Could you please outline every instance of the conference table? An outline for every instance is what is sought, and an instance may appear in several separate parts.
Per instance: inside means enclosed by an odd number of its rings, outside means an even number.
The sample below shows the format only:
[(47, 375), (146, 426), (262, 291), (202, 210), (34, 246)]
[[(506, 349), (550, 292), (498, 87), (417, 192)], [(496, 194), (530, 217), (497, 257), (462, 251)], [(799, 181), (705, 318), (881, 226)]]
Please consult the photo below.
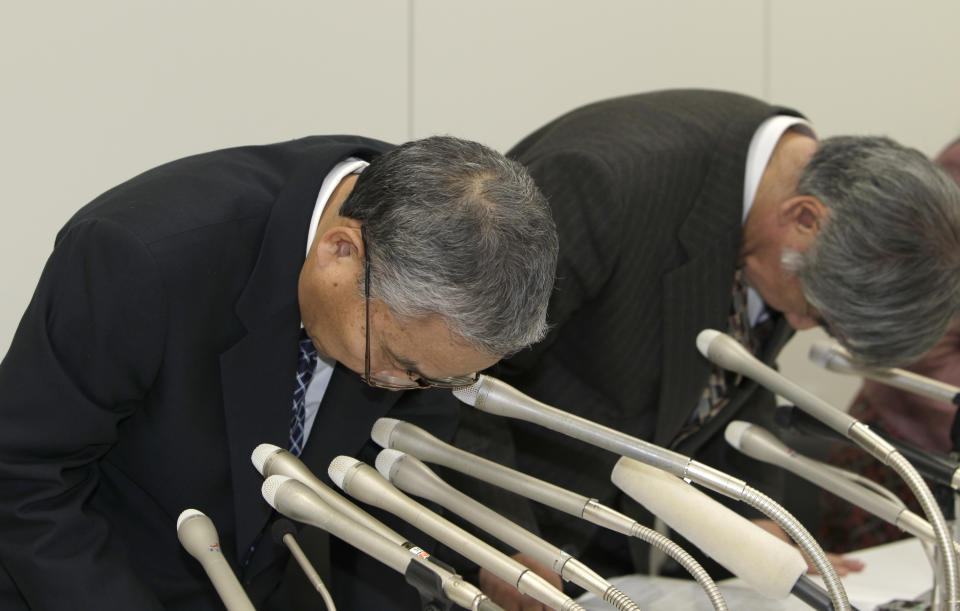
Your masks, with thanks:
[[(919, 541), (910, 538), (846, 554), (865, 562), (865, 569), (841, 578), (851, 604), (861, 611), (868, 611), (896, 599), (915, 600), (932, 588), (932, 569)], [(713, 607), (699, 585), (691, 580), (635, 575), (614, 577), (610, 581), (633, 600), (645, 611), (711, 611)], [(791, 611), (810, 610), (808, 606), (792, 595), (785, 600), (772, 600), (757, 593), (738, 578), (717, 582), (731, 611), (741, 609), (764, 611)], [(609, 611), (610, 606), (594, 594), (586, 594), (577, 600), (586, 610)]]

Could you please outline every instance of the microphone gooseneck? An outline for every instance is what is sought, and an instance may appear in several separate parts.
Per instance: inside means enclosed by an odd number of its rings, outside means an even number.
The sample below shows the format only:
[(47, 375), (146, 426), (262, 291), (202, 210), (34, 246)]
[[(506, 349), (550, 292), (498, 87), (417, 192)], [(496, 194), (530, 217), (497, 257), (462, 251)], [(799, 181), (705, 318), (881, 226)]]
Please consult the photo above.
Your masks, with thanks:
[(697, 483), (736, 500), (743, 501), (776, 522), (805, 553), (823, 577), (837, 611), (850, 609), (849, 600), (833, 566), (822, 549), (803, 525), (770, 497), (747, 485), (744, 481), (682, 455), (537, 401), (498, 379), (482, 374), (474, 385), (452, 391), (460, 400), (485, 412), (527, 421), (641, 462)]
[[(731, 421), (725, 429), (725, 438), (730, 445), (750, 457), (784, 469), (859, 507), (910, 534), (930, 543), (935, 543), (935, 534), (928, 522), (910, 510), (898, 499), (886, 497), (854, 481), (856, 475), (804, 456), (789, 448), (763, 427), (742, 421)], [(960, 550), (960, 543), (955, 542), (954, 547)], [(879, 484), (870, 483), (878, 488)]]
[(697, 338), (697, 346), (701, 353), (715, 364), (753, 379), (772, 391), (795, 403), (799, 408), (850, 439), (867, 452), (885, 464), (889, 465), (905, 482), (917, 498), (935, 532), (938, 549), (942, 559), (941, 585), (944, 595), (941, 600), (952, 609), (960, 609), (960, 577), (957, 572), (957, 555), (953, 547), (953, 541), (941, 511), (932, 494), (914, 467), (889, 443), (871, 431), (866, 425), (822, 400), (758, 360), (733, 338), (711, 328), (700, 332)]
[(562, 488), (447, 444), (416, 425), (391, 418), (380, 418), (373, 425), (371, 437), (380, 447), (399, 450), (426, 462), (441, 465), (497, 486), (594, 524), (644, 541), (676, 560), (701, 585), (716, 611), (725, 611), (727, 606), (722, 594), (711, 577), (695, 559), (680, 546), (662, 534), (641, 524), (632, 518), (601, 504), (596, 500)]

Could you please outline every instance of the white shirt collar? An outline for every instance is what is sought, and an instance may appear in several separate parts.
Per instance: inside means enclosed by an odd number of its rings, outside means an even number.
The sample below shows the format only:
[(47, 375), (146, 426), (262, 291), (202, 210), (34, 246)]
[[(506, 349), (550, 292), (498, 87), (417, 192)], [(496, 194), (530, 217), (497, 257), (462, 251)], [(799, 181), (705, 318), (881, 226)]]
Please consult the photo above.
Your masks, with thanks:
[[(761, 179), (776, 146), (780, 139), (787, 130), (794, 129), (815, 138), (816, 134), (811, 123), (800, 117), (784, 115), (776, 115), (765, 120), (755, 132), (748, 148), (745, 173), (742, 224), (744, 224), (754, 201)], [(754, 326), (768, 317), (766, 306), (758, 292), (752, 288), (747, 287), (747, 308), (750, 325)]]
[(350, 174), (362, 172), (370, 163), (355, 157), (350, 157), (334, 166), (324, 179), (318, 194), (313, 214), (311, 218), (306, 246), (306, 253), (308, 254), (316, 233), (319, 221), (329, 199), (335, 189), (343, 179)]

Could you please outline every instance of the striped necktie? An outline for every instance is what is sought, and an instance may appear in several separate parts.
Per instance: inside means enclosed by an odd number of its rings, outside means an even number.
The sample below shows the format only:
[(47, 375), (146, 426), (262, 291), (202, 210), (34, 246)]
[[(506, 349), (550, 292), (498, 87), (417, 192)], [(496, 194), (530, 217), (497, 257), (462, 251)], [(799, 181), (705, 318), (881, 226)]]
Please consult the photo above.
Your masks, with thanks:
[(305, 402), (306, 392), (316, 367), (318, 356), (316, 349), (305, 332), (301, 332), (301, 338), (299, 342), (299, 351), (298, 368), (296, 374), (296, 383), (293, 396), (290, 426), (290, 452), (299, 457), (303, 449), (305, 428)]

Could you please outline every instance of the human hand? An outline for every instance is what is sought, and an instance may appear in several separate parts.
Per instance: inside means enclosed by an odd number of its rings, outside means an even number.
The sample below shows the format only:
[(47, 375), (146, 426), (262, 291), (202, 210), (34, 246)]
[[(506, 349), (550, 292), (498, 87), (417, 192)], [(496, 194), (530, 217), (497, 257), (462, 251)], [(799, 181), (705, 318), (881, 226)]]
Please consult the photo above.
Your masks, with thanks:
[[(485, 569), (481, 568), (478, 575), (478, 584), (481, 590), (495, 603), (502, 607), (506, 611), (550, 611), (550, 608), (528, 595), (522, 593), (513, 585), (501, 579)], [(529, 568), (559, 590), (562, 590), (562, 582), (560, 577), (546, 566), (523, 553), (517, 553), (511, 557)]]
[[(843, 555), (831, 553), (827, 553), (827, 558), (833, 566), (838, 576), (842, 577), (854, 572), (859, 572), (865, 567), (864, 563), (856, 559), (843, 557)], [(771, 520), (765, 519), (751, 520), (757, 525), (786, 542), (793, 544), (793, 541), (789, 537), (777, 523)], [(812, 574), (819, 574), (819, 570), (812, 564), (809, 558), (804, 553), (804, 559), (807, 565), (807, 573)]]

